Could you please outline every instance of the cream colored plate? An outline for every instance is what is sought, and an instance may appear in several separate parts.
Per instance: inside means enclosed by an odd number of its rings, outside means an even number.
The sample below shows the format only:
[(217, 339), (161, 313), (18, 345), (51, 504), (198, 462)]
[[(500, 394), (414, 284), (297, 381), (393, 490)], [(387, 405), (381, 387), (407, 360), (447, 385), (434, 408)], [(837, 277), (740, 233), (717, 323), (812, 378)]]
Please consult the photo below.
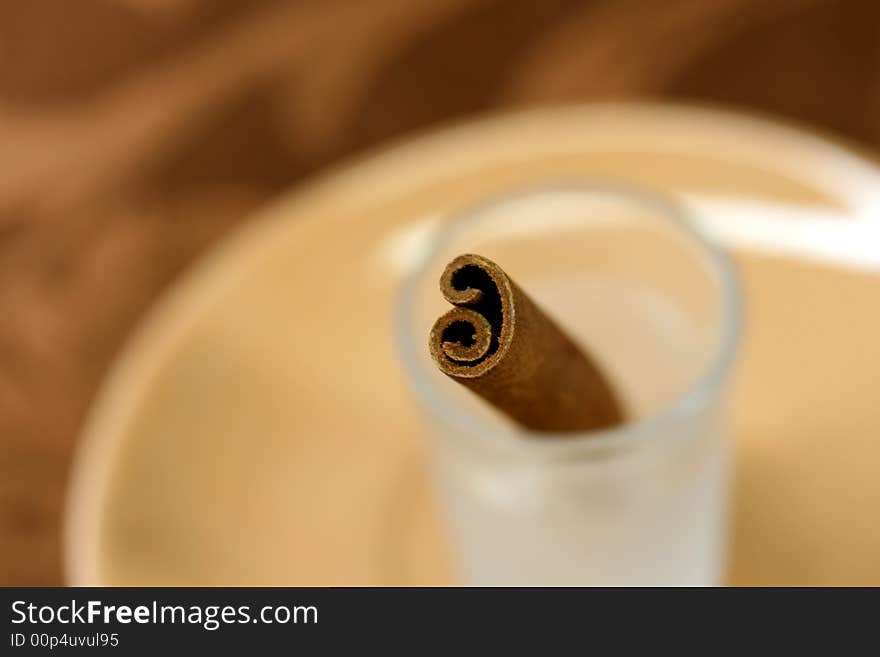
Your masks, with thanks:
[(739, 459), (732, 582), (739, 583), (880, 583), (880, 402), (876, 373), (880, 371), (880, 240), (872, 210), (880, 207), (880, 176), (873, 165), (826, 141), (780, 125), (727, 113), (667, 106), (601, 105), (515, 114), (437, 132), (377, 154), (291, 192), (200, 262), (174, 287), (135, 334), (106, 381), (82, 436), (71, 488), (66, 540), (67, 574), (72, 584), (432, 584), (452, 582), (449, 558), (422, 469), (417, 416), (392, 345), (391, 312), (396, 285), (423, 240), (445, 213), (507, 186), (549, 177), (595, 176), (624, 179), (686, 196), (709, 227), (736, 247), (747, 291), (748, 327), (733, 406)]

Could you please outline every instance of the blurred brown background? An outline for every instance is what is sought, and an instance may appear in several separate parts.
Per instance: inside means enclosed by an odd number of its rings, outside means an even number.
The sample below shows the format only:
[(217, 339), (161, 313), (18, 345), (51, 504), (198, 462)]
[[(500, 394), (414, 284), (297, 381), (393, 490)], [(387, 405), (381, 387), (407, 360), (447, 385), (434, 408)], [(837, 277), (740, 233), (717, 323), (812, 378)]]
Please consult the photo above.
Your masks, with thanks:
[(197, 255), (271, 196), (337, 160), (436, 123), (492, 111), (546, 103), (641, 96), (707, 101), (763, 111), (808, 122), (871, 147), (880, 144), (880, 3), (870, 0), (667, 0), (455, 0), (416, 2), (404, 0), (0, 0), (0, 584), (50, 585), (62, 582), (59, 535), (64, 486), (77, 431), (102, 375), (125, 336), (158, 293)]

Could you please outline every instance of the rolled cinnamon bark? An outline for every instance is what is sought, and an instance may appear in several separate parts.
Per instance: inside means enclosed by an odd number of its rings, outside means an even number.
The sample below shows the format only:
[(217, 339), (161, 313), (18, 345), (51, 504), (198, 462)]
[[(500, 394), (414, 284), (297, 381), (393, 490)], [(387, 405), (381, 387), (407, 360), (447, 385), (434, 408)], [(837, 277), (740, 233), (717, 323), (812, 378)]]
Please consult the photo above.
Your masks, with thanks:
[(445, 298), (455, 306), (435, 322), (430, 335), (429, 346), (432, 357), (442, 372), (479, 395), (525, 428), (539, 431), (578, 432), (599, 429), (621, 422), (623, 418), (621, 407), (609, 383), (601, 371), (547, 315), (493, 262), (479, 255), (465, 253), (448, 264), (440, 280), (440, 288)]

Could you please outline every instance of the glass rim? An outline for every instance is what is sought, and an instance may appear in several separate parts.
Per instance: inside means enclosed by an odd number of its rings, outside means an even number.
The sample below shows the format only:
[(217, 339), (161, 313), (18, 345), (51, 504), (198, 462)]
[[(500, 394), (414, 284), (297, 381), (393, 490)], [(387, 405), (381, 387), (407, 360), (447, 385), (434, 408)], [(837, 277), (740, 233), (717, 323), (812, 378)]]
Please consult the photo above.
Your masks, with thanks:
[[(396, 295), (394, 316), (397, 350), (410, 386), (432, 414), (463, 432), (476, 433), (498, 443), (505, 442), (507, 447), (532, 451), (550, 458), (569, 455), (573, 452), (592, 453), (626, 448), (651, 441), (651, 436), (664, 434), (663, 430), (695, 416), (720, 394), (732, 367), (741, 335), (743, 322), (743, 306), (740, 280), (732, 259), (721, 247), (700, 230), (685, 207), (666, 194), (625, 183), (590, 178), (556, 179), (500, 190), (482, 200), (451, 212), (437, 232), (430, 236), (428, 246), (405, 275)], [(447, 401), (427, 375), (418, 354), (418, 348), (426, 348), (410, 328), (409, 321), (415, 306), (418, 284), (427, 273), (433, 255), (452, 243), (465, 230), (487, 220), (483, 215), (488, 210), (500, 204), (534, 196), (543, 193), (579, 193), (612, 197), (648, 206), (657, 211), (652, 220), (665, 221), (688, 239), (704, 255), (717, 284), (721, 315), (718, 345), (694, 382), (680, 395), (654, 413), (609, 428), (564, 434), (523, 429), (515, 426), (501, 427), (465, 412)]]

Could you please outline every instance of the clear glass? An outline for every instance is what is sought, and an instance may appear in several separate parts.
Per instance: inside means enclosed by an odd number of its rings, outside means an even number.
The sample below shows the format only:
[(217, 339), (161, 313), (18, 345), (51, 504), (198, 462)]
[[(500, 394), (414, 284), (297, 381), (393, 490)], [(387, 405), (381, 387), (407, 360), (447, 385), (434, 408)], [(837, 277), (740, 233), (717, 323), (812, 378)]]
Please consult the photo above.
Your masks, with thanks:
[[(404, 283), (397, 308), (397, 332), (405, 369), (423, 409), (433, 472), (463, 582), (478, 585), (710, 585), (722, 582), (725, 566), (731, 462), (724, 400), (741, 324), (740, 296), (735, 273), (727, 257), (692, 228), (680, 208), (668, 199), (639, 190), (595, 184), (567, 184), (504, 195), (460, 214), (435, 232), (416, 269)], [(467, 251), (493, 259), (599, 362), (625, 403), (629, 421), (609, 430), (574, 435), (542, 434), (521, 430), (435, 368), (426, 345), (431, 325), (447, 308), (437, 285), (446, 262)]]

